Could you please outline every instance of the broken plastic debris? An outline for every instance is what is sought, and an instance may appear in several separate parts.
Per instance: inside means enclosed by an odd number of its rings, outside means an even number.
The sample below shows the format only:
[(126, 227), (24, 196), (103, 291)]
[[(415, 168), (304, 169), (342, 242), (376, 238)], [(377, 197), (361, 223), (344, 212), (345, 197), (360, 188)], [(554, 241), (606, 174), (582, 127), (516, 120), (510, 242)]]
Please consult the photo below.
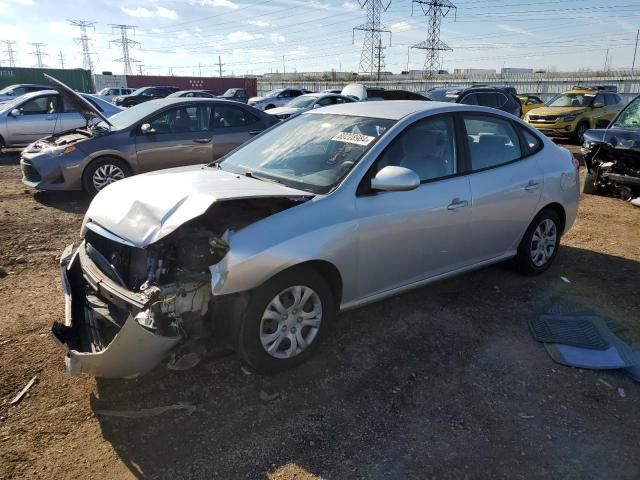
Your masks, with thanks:
[(185, 410), (189, 413), (199, 410), (195, 405), (184, 403), (179, 403), (177, 404), (146, 409), (134, 410), (108, 411), (110, 410), (96, 410), (95, 414), (104, 416), (108, 416), (126, 418), (142, 418), (156, 416), (169, 411), (181, 410)]
[(566, 284), (570, 284), (571, 282), (567, 277), (563, 276), (561, 276), (560, 279)]
[(23, 398), (31, 387), (36, 383), (38, 379), (37, 375), (32, 378), (20, 392), (11, 400), (10, 405), (13, 406), (19, 403)]

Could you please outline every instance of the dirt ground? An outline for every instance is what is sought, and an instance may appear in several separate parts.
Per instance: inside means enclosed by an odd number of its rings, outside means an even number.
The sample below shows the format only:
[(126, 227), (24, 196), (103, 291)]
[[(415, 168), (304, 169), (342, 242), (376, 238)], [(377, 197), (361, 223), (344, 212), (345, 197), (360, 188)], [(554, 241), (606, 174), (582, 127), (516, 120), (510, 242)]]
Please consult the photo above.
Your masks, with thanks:
[[(37, 193), (21, 184), (16, 155), (1, 155), (0, 164), (0, 478), (221, 479), (346, 479), (472, 479), (477, 478), (640, 479), (640, 386), (621, 373), (572, 369), (553, 363), (542, 346), (531, 339), (526, 322), (556, 299), (571, 299), (613, 317), (634, 341), (640, 341), (640, 210), (620, 200), (583, 195), (578, 221), (565, 237), (555, 265), (543, 276), (526, 279), (502, 265), (488, 268), (340, 315), (336, 327), (315, 358), (294, 371), (267, 377), (247, 370), (231, 355), (217, 353), (189, 372), (175, 373), (161, 367), (136, 381), (109, 381), (67, 376), (63, 369), (63, 351), (49, 338), (50, 323), (63, 320), (63, 301), (56, 261), (64, 246), (78, 239), (82, 216), (89, 202), (82, 194)], [(147, 419), (106, 416), (101, 411), (134, 410), (182, 404), (195, 405), (195, 411), (173, 410)], [(9, 401), (36, 374), (39, 379), (19, 405), (10, 408)]]

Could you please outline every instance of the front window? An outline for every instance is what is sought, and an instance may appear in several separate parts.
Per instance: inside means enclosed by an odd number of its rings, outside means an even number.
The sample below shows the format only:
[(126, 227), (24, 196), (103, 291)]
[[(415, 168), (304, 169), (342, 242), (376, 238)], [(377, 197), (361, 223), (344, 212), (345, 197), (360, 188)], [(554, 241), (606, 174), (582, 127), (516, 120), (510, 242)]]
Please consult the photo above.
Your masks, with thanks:
[(307, 108), (312, 106), (314, 102), (318, 99), (318, 97), (312, 96), (300, 96), (291, 101), (286, 104), (287, 107), (296, 108)]
[(458, 91), (454, 90), (440, 89), (429, 91), (425, 94), (429, 99), (433, 101), (446, 102), (454, 102), (458, 95)]
[(319, 194), (330, 192), (344, 176), (354, 167), (364, 154), (393, 124), (392, 120), (362, 117), (312, 114), (305, 114), (283, 123), (230, 154), (219, 164), (222, 169), (236, 173), (279, 182), (287, 186)]
[(640, 98), (633, 101), (627, 106), (613, 123), (612, 127), (616, 128), (639, 129), (640, 127)]
[(547, 105), (549, 107), (586, 107), (590, 106), (596, 96), (594, 94), (572, 93), (566, 93), (557, 96), (552, 99)]
[(147, 116), (155, 112), (158, 108), (158, 106), (153, 104), (155, 102), (145, 102), (122, 111), (109, 118), (109, 122), (117, 129), (123, 129), (128, 128), (143, 119)]

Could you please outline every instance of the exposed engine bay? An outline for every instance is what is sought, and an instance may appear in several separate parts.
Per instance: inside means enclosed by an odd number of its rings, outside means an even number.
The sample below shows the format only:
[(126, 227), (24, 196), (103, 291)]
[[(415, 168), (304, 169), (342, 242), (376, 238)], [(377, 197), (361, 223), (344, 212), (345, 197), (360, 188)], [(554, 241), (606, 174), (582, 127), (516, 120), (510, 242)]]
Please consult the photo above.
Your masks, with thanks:
[[(74, 320), (66, 325), (55, 323), (53, 329), (54, 336), (71, 350), (66, 366), (71, 373), (87, 373), (99, 376), (126, 377), (146, 373), (179, 344), (202, 340), (212, 335), (213, 320), (210, 315), (212, 298), (210, 267), (218, 263), (230, 251), (229, 240), (233, 233), (252, 223), (298, 204), (303, 200), (296, 198), (271, 198), (230, 200), (214, 203), (204, 214), (189, 221), (167, 236), (144, 248), (130, 246), (87, 229), (84, 240), (75, 251), (65, 251), (61, 263), (65, 288), (69, 290), (67, 298), (71, 298), (67, 316)], [(126, 351), (126, 364), (118, 365), (123, 360), (115, 358), (116, 367), (105, 371), (104, 360), (94, 367), (92, 359), (79, 360), (83, 354), (107, 354), (110, 349), (114, 357), (123, 357), (123, 350), (146, 349), (138, 352)], [(136, 356), (145, 357), (132, 369)], [(128, 339), (122, 339), (124, 331), (131, 332)]]
[(589, 174), (586, 181), (593, 184), (585, 186), (585, 192), (616, 196), (626, 200), (630, 200), (640, 197), (640, 132), (626, 129), (613, 128), (604, 130), (591, 130), (586, 132), (584, 145), (582, 151)]

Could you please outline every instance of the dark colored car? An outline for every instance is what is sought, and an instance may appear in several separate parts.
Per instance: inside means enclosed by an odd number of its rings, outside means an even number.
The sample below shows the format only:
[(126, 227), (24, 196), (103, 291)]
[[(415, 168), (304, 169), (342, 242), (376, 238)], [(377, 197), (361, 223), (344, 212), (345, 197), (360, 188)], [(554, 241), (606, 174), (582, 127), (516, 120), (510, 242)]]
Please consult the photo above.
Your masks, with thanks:
[(130, 95), (116, 97), (113, 101), (114, 104), (121, 107), (128, 107), (146, 102), (150, 100), (164, 98), (175, 92), (179, 91), (179, 88), (171, 86), (155, 86), (151, 87), (143, 87), (136, 90)]
[(448, 86), (446, 87), (433, 87), (426, 91), (423, 95), (430, 100), (434, 101), (447, 102), (454, 102), (457, 97), (459, 91), (463, 90), (467, 87), (459, 86)]
[(626, 200), (632, 200), (640, 197), (640, 95), (630, 102), (614, 119), (609, 126), (607, 120), (599, 120), (597, 126), (604, 128), (587, 130), (584, 135), (585, 140), (582, 151), (587, 170), (583, 188), (583, 192), (587, 194), (618, 196)]
[(217, 98), (218, 94), (210, 91), (204, 90), (180, 90), (169, 95), (165, 98)]
[(436, 95), (441, 99), (437, 101), (445, 101), (473, 105), (479, 105), (498, 109), (514, 115), (520, 118), (522, 114), (522, 106), (519, 100), (516, 96), (516, 90), (514, 87), (502, 86), (496, 86), (492, 87), (486, 86), (476, 86), (463, 88), (447, 87), (443, 96), (441, 91), (432, 91), (426, 92), (426, 96), (433, 100)]
[(235, 101), (243, 103), (248, 103), (249, 96), (247, 93), (246, 89), (242, 88), (231, 88), (226, 90), (224, 94), (219, 97), (227, 100)]

